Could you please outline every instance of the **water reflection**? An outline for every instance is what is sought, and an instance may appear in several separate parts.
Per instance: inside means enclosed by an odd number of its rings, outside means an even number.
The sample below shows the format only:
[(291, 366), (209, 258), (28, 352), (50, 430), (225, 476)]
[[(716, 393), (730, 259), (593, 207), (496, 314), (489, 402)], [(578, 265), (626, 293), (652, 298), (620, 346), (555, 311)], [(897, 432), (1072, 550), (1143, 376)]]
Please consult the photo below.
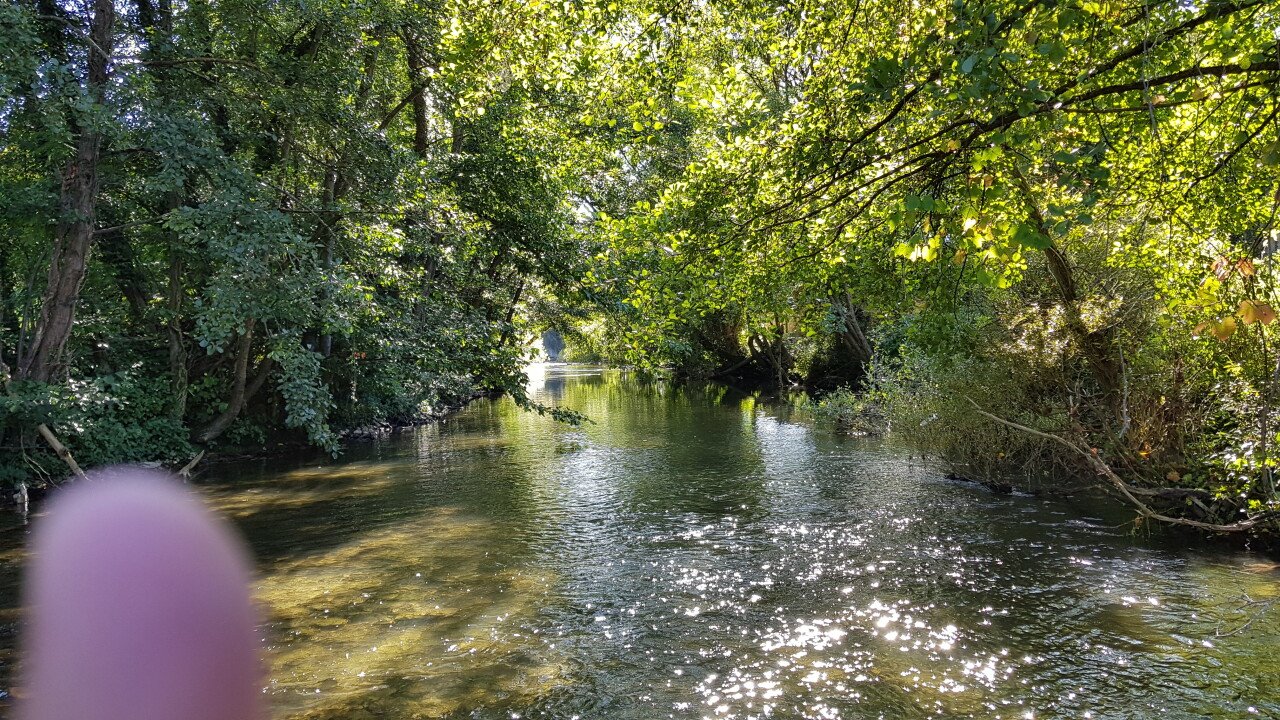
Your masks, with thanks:
[(721, 386), (681, 388), (573, 367), (544, 366), (529, 375), (535, 395), (585, 412), (596, 422), (576, 429), (516, 409), (509, 401), (482, 401), (446, 423), (353, 449), (341, 464), (285, 463), (219, 469), (222, 480), (204, 487), (212, 503), (246, 531), (260, 562), (271, 678), (265, 690), (281, 718), (840, 718), (1217, 717), (1280, 716), (1280, 672), (1271, 657), (1280, 626), (1277, 574), (1254, 557), (1173, 552), (1116, 527), (1124, 518), (1098, 518), (1031, 498), (999, 496), (943, 481), (938, 471), (881, 442), (839, 439), (813, 428), (801, 410)]

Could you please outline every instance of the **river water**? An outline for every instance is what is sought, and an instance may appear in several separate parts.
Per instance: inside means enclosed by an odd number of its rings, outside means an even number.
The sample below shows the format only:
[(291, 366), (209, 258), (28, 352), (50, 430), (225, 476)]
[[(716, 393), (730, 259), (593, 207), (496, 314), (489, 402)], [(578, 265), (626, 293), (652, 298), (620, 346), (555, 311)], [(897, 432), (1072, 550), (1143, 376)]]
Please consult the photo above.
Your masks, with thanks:
[[(631, 379), (618, 372), (535, 366), (531, 381), (537, 398), (583, 411), (594, 423), (576, 429), (517, 409), (509, 400), (481, 401), (443, 423), (351, 449), (337, 464), (289, 459), (208, 468), (202, 492), (245, 533), (259, 563), (270, 695), (277, 718), (619, 718), (1280, 718), (1280, 573), (1252, 554), (1181, 550), (1135, 529), (1125, 513), (1097, 517), (1084, 509), (947, 482), (937, 468), (881, 441), (837, 438), (794, 406), (771, 404), (729, 388), (683, 388)], [(1, 549), (7, 579), (0, 597), (12, 621), (22, 531), (10, 530)]]

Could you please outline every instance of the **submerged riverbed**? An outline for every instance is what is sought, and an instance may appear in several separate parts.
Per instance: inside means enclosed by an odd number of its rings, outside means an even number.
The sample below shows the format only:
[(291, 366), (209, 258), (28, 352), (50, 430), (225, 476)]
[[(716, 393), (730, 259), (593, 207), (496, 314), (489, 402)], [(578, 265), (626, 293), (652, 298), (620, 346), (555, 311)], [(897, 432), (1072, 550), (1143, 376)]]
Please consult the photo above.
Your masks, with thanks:
[[(531, 379), (539, 399), (583, 411), (595, 422), (577, 429), (519, 410), (508, 400), (480, 401), (446, 422), (352, 449), (337, 463), (290, 461), (210, 466), (201, 491), (245, 533), (258, 561), (271, 678), (265, 688), (278, 718), (927, 718), (1191, 718), (1280, 717), (1280, 606), (1280, 576), (1255, 555), (1178, 550), (1135, 534), (1125, 515), (1103, 518), (1036, 498), (1001, 496), (943, 480), (940, 470), (882, 442), (837, 438), (796, 410), (724, 388), (688, 389), (581, 367), (539, 367)], [(13, 622), (23, 531), (15, 527), (3, 537), (5, 621)]]

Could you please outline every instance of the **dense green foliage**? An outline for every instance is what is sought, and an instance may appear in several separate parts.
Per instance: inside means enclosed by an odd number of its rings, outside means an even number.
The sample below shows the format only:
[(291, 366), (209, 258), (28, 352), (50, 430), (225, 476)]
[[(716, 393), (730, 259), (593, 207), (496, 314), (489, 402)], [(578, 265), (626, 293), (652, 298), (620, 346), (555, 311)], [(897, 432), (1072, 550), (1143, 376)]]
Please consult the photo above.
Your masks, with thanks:
[(1091, 0), (650, 3), (643, 0), (501, 3), (484, 0), (348, 3), (87, 2), (82, 5), (31, 0), (0, 9), (0, 233), (0, 356), (14, 367), (2, 444), (7, 474), (53, 467), (34, 431), (51, 427), (93, 462), (190, 453), (187, 442), (260, 441), (285, 429), (334, 449), (337, 429), (415, 415), (483, 386), (522, 395), (522, 348), (544, 327), (562, 331), (571, 355), (772, 386), (856, 387), (864, 396), (838, 395), (832, 412), (850, 427), (890, 425), (971, 476), (1032, 476), (1045, 488), (1100, 483), (1147, 517), (1228, 530), (1274, 530), (1280, 356), (1275, 349), (1280, 192), (1280, 4), (1273, 0), (1098, 2)]
[[(43, 423), (60, 436), (82, 463), (191, 458), (194, 443), (258, 443), (287, 431), (334, 450), (339, 429), (416, 417), (488, 387), (523, 395), (521, 340), (541, 313), (556, 316), (574, 296), (585, 253), (577, 198), (586, 180), (579, 169), (611, 162), (575, 135), (577, 88), (568, 86), (563, 17), (550, 34), (541, 10), (483, 2), (384, 3), (9, 2), (0, 9), (0, 353), (6, 366), (6, 413), (0, 426), (0, 470), (8, 480), (66, 472), (33, 429)], [(54, 337), (71, 319), (57, 312), (63, 305), (74, 309), (74, 332)]]
[(972, 477), (1030, 476), (1042, 487), (1072, 489), (1099, 483), (1150, 518), (1227, 530), (1274, 529), (1278, 359), (1275, 351), (1277, 210), (1280, 205), (1280, 4), (1263, 0), (1123, 3), (1032, 0), (1021, 2), (714, 4), (677, 19), (663, 36), (661, 58), (678, 78), (657, 102), (681, 136), (663, 142), (683, 149), (688, 162), (625, 212), (601, 222), (610, 247), (593, 272), (603, 287), (622, 288), (612, 352), (638, 364), (673, 364), (695, 373), (732, 377), (744, 365), (785, 386), (842, 356), (868, 395), (855, 402), (839, 394), (827, 406), (842, 424), (863, 407)]

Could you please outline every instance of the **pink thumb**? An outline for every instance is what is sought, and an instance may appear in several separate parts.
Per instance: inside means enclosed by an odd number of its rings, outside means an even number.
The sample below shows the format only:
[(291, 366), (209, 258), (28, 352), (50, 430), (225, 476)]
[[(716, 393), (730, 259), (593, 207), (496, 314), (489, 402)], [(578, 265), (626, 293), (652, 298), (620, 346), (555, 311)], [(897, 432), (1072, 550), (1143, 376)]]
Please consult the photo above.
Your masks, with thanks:
[(52, 502), (47, 517), (37, 521), (33, 544), (34, 562), (27, 580), (25, 601), (31, 615), (24, 635), (23, 696), (18, 715), (23, 720), (252, 720), (262, 719), (261, 667), (257, 652), (254, 613), (248, 591), (249, 564), (239, 541), (184, 488), (162, 474), (133, 469), (114, 469), (60, 493)]

